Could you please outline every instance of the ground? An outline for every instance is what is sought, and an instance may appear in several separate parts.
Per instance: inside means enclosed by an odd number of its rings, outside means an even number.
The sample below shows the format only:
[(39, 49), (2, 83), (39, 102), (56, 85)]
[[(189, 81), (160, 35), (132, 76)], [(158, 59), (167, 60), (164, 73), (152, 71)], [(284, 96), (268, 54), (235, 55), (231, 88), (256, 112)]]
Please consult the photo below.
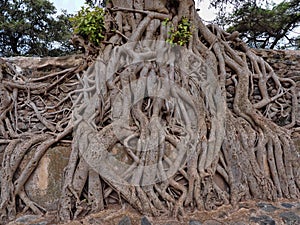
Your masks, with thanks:
[[(70, 222), (62, 223), (64, 225), (117, 225), (115, 224), (124, 225), (149, 225), (147, 221), (154, 225), (183, 225), (187, 224), (194, 225), (216, 225), (220, 224), (225, 225), (266, 225), (270, 224), (282, 225), (286, 224), (291, 225), (295, 225), (300, 224), (300, 201), (291, 201), (284, 199), (280, 199), (278, 202), (252, 201), (243, 202), (239, 203), (238, 209), (234, 210), (231, 206), (223, 206), (216, 210), (203, 212), (198, 211), (194, 212), (190, 212), (180, 221), (170, 217), (162, 216), (158, 218), (150, 217), (144, 217), (125, 203), (122, 207), (117, 205), (98, 213), (92, 214), (84, 218)], [(56, 224), (54, 213), (50, 213), (44, 217), (20, 215), (15, 221), (8, 224), (9, 225), (51, 225)]]

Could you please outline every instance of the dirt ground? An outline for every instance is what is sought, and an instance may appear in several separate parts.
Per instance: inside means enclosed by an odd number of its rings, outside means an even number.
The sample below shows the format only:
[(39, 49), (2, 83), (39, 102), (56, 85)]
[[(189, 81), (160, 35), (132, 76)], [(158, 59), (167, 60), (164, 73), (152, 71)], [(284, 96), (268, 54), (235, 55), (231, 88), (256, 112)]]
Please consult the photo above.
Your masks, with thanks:
[(282, 199), (277, 202), (253, 201), (241, 202), (236, 210), (229, 206), (223, 206), (215, 210), (208, 212), (187, 212), (185, 216), (181, 217), (181, 220), (168, 216), (152, 217), (148, 217), (144, 218), (143, 223), (141, 220), (144, 216), (138, 213), (127, 204), (123, 204), (123, 206), (116, 205), (98, 213), (92, 214), (78, 220), (62, 223), (57, 223), (56, 220), (55, 212), (49, 213), (41, 217), (37, 216), (21, 215), (13, 222), (9, 223), (9, 225), (46, 225), (50, 224), (77, 225), (148, 225), (183, 225), (187, 224), (192, 225), (197, 225), (201, 224), (206, 225), (248, 225), (246, 224), (255, 225), (273, 225), (300, 225), (300, 201), (293, 201)]

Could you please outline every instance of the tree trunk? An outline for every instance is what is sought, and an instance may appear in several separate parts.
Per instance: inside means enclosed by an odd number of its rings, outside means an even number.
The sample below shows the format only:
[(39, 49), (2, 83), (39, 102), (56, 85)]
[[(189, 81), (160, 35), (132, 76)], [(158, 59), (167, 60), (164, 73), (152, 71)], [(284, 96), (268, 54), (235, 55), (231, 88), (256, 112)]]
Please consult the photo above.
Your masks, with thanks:
[[(294, 81), (277, 77), (271, 67), (240, 40), (237, 33), (228, 34), (215, 25), (206, 26), (196, 12), (194, 0), (150, 1), (135, 0), (129, 1), (112, 0), (107, 6), (107, 29), (114, 32), (108, 32), (97, 56), (86, 58), (73, 67), (64, 67), (64, 63), (57, 60), (37, 68), (39, 77), (33, 72), (28, 77), (8, 68), (9, 64), (2, 64), (2, 71), (0, 120), (1, 142), (6, 143), (2, 168), (0, 215), (4, 218), (13, 218), (19, 210), (27, 206), (35, 213), (42, 213), (41, 209), (25, 197), (24, 185), (49, 147), (63, 140), (72, 141), (72, 152), (64, 174), (64, 183), (58, 212), (60, 220), (67, 220), (109, 207), (109, 202), (118, 195), (121, 202), (126, 202), (144, 214), (158, 216), (165, 213), (180, 217), (189, 209), (210, 210), (225, 204), (231, 204), (234, 208), (241, 200), (252, 199), (275, 200), (279, 198), (300, 198), (299, 157), (291, 139), (291, 134), (296, 126), (295, 111), (297, 100)], [(20, 128), (20, 119), (26, 113), (40, 126)], [(23, 170), (17, 169), (29, 150), (35, 152)], [(41, 74), (43, 70), (53, 69), (51, 74)]]

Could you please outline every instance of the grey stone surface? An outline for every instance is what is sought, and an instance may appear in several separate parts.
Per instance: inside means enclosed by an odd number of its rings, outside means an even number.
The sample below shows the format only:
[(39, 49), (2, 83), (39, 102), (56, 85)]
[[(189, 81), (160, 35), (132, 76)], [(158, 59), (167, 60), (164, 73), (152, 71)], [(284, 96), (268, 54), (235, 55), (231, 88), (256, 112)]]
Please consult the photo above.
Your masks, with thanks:
[(288, 208), (289, 209), (295, 207), (293, 204), (287, 203), (281, 203), (281, 206), (285, 207), (283, 208)]
[(261, 215), (263, 216), (251, 217), (250, 216), (250, 221), (253, 222), (257, 223), (261, 225), (276, 225), (275, 221), (270, 217), (266, 215)]
[(148, 217), (142, 217), (141, 221), (141, 225), (151, 225), (150, 221), (146, 218)]
[(37, 220), (41, 217), (40, 216), (32, 215), (26, 215), (22, 216), (16, 219), (15, 222), (22, 223), (29, 223)]
[(130, 218), (127, 216), (125, 217), (120, 221), (118, 225), (132, 225), (131, 222)]
[(191, 220), (189, 223), (189, 225), (202, 225), (202, 223), (198, 221), (194, 220)]
[(226, 225), (226, 223), (222, 223), (215, 220), (208, 220), (204, 222), (203, 225)]
[(284, 212), (280, 214), (281, 219), (282, 218), (286, 225), (299, 225), (300, 223), (300, 216), (297, 215), (293, 212)]
[(263, 210), (267, 212), (273, 212), (277, 210), (278, 208), (270, 204), (264, 203), (258, 203), (257, 206)]
[(228, 224), (230, 225), (248, 225), (249, 223), (238, 221), (236, 222), (232, 222)]
[[(26, 185), (25, 189), (31, 199), (48, 210), (56, 210), (57, 202), (59, 198), (60, 194), (61, 176), (64, 168), (68, 160), (67, 149), (60, 149), (50, 149), (49, 150), (42, 160), (42, 166), (39, 166)], [(252, 209), (248, 210), (253, 214), (251, 218), (238, 218), (238, 220), (243, 220), (260, 224), (277, 224), (281, 225), (282, 221), (286, 224), (300, 224), (300, 203), (282, 203), (275, 206), (272, 204), (260, 203), (256, 205), (260, 208), (251, 212)], [(291, 51), (255, 50), (260, 55), (270, 63), (280, 77), (291, 77), (297, 84), (297, 92), (300, 100), (300, 51)], [(25, 224), (45, 225), (47, 221), (35, 222), (41, 220), (41, 217), (26, 215), (18, 218), (15, 222)], [(197, 220), (191, 220), (185, 223), (188, 224), (195, 225), (204, 224), (220, 224), (220, 222), (213, 220), (209, 220), (203, 223), (201, 223)], [(30, 67), (34, 58), (29, 59), (24, 57), (24, 68)], [(124, 225), (131, 224), (129, 217), (124, 217), (119, 224)], [(228, 224), (233, 225), (240, 225), (249, 224), (249, 223), (229, 221)], [(300, 138), (295, 138), (294, 140), (298, 150), (300, 153)], [(227, 218), (225, 213), (219, 215), (219, 221)], [(1, 161), (4, 148), (4, 144), (0, 148), (0, 161)], [(296, 114), (297, 120), (300, 120), (300, 108), (299, 106)], [(137, 220), (143, 224), (147, 225), (147, 220), (142, 218)], [(151, 1), (147, 2), (149, 8), (157, 6), (151, 6)], [(130, 6), (132, 1), (133, 0), (126, 0)], [(112, 0), (116, 2), (125, 0)], [(248, 206), (239, 208), (243, 208), (248, 209)], [(281, 219), (277, 221), (278, 215)], [(261, 213), (267, 214), (269, 215), (261, 215)], [(163, 6), (165, 1), (162, 0)], [(22, 125), (26, 127), (26, 123)], [(212, 218), (218, 218), (218, 214), (217, 216)], [(117, 219), (116, 225), (119, 221)], [(202, 222), (204, 220), (200, 218)]]
[(47, 224), (51, 225), (46, 221), (42, 221), (40, 222), (29, 224), (32, 225), (49, 225)]

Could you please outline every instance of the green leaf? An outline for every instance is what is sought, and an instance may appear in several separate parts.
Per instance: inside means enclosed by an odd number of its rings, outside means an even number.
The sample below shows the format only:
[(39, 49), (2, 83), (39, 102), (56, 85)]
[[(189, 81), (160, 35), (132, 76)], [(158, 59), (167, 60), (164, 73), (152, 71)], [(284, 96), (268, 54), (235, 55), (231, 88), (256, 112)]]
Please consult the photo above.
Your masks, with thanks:
[(104, 19), (105, 15), (105, 11), (101, 8), (100, 7), (96, 7), (92, 9), (89, 7), (85, 8), (83, 7), (74, 17), (72, 20), (73, 22), (73, 27), (78, 29), (74, 29), (74, 33), (80, 35), (89, 37), (89, 41), (96, 45), (99, 45), (102, 39), (103, 41), (104, 38), (105, 28)]

